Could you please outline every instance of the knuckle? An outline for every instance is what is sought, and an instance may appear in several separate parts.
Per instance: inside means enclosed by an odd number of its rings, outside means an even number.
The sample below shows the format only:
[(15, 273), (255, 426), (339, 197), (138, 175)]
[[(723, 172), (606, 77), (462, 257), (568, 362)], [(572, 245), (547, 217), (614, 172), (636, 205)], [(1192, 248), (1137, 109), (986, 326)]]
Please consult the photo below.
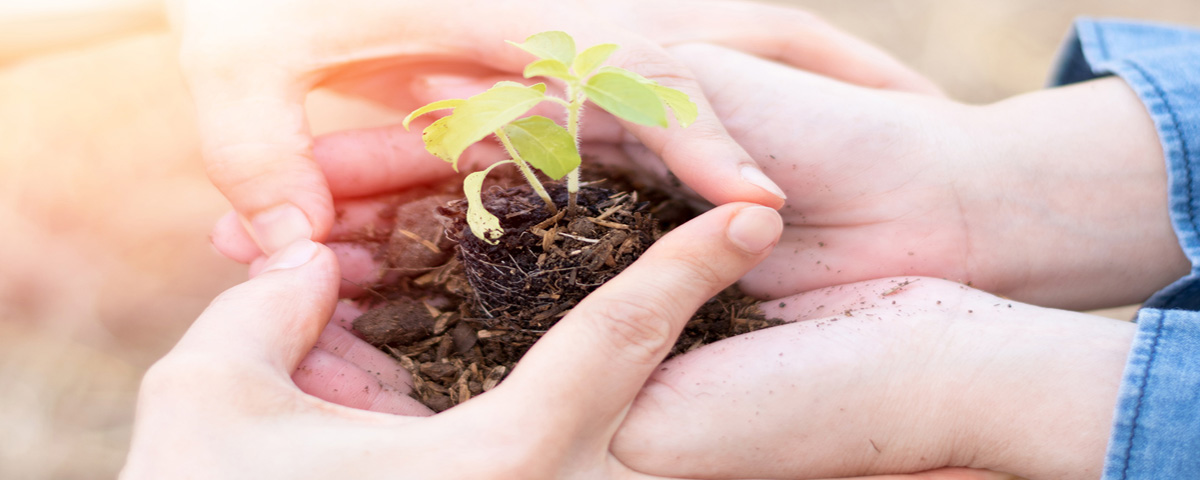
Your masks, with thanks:
[(251, 190), (259, 188), (265, 183), (282, 175), (294, 177), (308, 174), (310, 170), (306, 166), (307, 154), (307, 144), (300, 139), (290, 144), (241, 142), (223, 146), (205, 152), (205, 170), (209, 179), (224, 191)]
[(672, 337), (671, 316), (671, 309), (663, 305), (668, 300), (647, 295), (628, 295), (624, 298), (606, 299), (603, 303), (599, 314), (591, 319), (591, 323), (598, 332), (597, 337), (609, 343), (617, 356), (635, 364), (644, 364), (657, 363), (664, 352), (670, 347)]
[(714, 263), (706, 258), (693, 254), (677, 254), (672, 258), (676, 267), (682, 271), (681, 278), (688, 279), (689, 283), (707, 288), (714, 288), (723, 287), (732, 280), (727, 281), (722, 271), (716, 267)]
[(676, 86), (686, 84), (696, 84), (696, 78), (683, 63), (672, 57), (660, 48), (636, 47), (624, 51), (620, 50), (614, 55), (614, 63), (618, 63), (648, 79), (667, 86)]

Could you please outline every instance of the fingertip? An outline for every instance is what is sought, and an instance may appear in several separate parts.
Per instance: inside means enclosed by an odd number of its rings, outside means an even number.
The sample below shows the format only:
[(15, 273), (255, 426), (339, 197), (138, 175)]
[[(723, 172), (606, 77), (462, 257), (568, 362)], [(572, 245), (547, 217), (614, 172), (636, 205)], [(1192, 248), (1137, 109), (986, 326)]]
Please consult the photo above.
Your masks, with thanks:
[(783, 221), (777, 210), (763, 206), (755, 205), (743, 208), (735, 213), (729, 222), (726, 231), (728, 239), (745, 253), (756, 256), (766, 254), (778, 241), (783, 229)]
[(231, 210), (219, 219), (214, 226), (210, 238), (211, 243), (218, 253), (239, 263), (248, 264), (264, 254), (246, 231), (237, 213)]
[(247, 222), (251, 234), (262, 251), (269, 253), (274, 253), (299, 240), (312, 240), (314, 232), (313, 223), (310, 219), (308, 214), (295, 205), (289, 203), (269, 208), (253, 215)]
[(780, 208), (785, 202), (787, 197), (783, 190), (771, 179), (767, 176), (757, 164), (748, 163), (743, 165), (738, 169), (741, 175), (741, 179), (750, 185), (763, 191), (769, 195), (768, 202), (755, 202), (776, 208)]
[(357, 336), (357, 334), (353, 328), (353, 321), (363, 314), (365, 311), (348, 300), (343, 300), (338, 302), (331, 318), (330, 323), (339, 326), (344, 329)]
[(359, 244), (336, 242), (328, 244), (329, 249), (334, 253), (341, 268), (342, 280), (340, 287), (340, 296), (347, 298), (353, 298), (362, 294), (371, 286), (379, 283), (383, 274), (382, 264), (376, 260), (374, 251)]
[(264, 362), (286, 375), (311, 347), (332, 314), (336, 300), (338, 267), (332, 252), (315, 242), (303, 240), (290, 245), (268, 258), (256, 261), (260, 269), (255, 277), (220, 294), (198, 318), (176, 347), (180, 351), (186, 350), (242, 360)]

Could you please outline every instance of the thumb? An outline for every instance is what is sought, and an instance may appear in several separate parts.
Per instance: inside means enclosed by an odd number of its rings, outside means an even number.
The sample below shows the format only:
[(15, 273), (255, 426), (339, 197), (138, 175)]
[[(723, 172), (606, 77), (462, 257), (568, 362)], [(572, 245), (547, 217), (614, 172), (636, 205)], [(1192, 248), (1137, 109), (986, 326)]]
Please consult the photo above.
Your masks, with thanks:
[(288, 378), (302, 358), (310, 351), (331, 315), (336, 304), (340, 274), (334, 254), (325, 246), (306, 240), (299, 240), (270, 257), (262, 273), (250, 280), (224, 292), (214, 300), (195, 322), (172, 352), (173, 355), (188, 353), (207, 358), (235, 359), (265, 364), (283, 378)]
[(630, 39), (629, 46), (616, 51), (611, 58), (611, 63), (636, 72), (664, 86), (676, 89), (688, 95), (698, 108), (698, 118), (686, 128), (675, 126), (666, 129), (623, 122), (627, 129), (651, 151), (659, 156), (679, 179), (706, 199), (717, 205), (739, 201), (756, 203), (777, 208), (782, 206), (786, 196), (780, 187), (764, 174), (758, 164), (729, 134), (706, 99), (704, 92), (688, 67), (670, 55), (661, 47), (644, 41), (636, 42)]
[[(555, 432), (567, 438), (611, 434), (642, 385), (667, 354), (677, 336), (697, 308), (759, 263), (777, 242), (783, 222), (773, 209), (743, 203), (721, 206), (677, 228), (656, 242), (638, 261), (582, 301), (527, 353), (510, 377), (495, 390), (523, 396), (524, 410), (555, 426)], [(536, 398), (528, 398), (530, 392), (537, 392)], [(595, 440), (607, 442), (607, 437)]]
[(333, 218), (332, 198), (321, 168), (312, 158), (312, 142), (303, 105), (305, 87), (294, 84), (266, 68), (244, 67), (235, 74), (221, 75), (211, 73), (222, 65), (197, 54), (185, 58), (185, 70), (207, 72), (189, 75), (190, 87), (195, 104), (203, 158), (209, 178), (231, 203), (247, 231), (263, 251), (270, 254), (299, 239), (323, 239), (330, 229)]

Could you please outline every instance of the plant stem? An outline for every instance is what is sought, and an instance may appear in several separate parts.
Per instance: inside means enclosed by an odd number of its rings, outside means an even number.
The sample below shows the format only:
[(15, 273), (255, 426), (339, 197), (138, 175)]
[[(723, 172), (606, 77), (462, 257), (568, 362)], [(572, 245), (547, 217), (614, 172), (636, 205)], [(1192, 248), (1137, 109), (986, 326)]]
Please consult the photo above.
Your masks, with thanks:
[[(567, 94), (570, 102), (567, 106), (567, 130), (570, 136), (575, 140), (577, 150), (579, 147), (579, 137), (578, 133), (580, 112), (585, 98), (581, 93), (579, 87), (573, 83), (568, 85)], [(568, 212), (572, 211), (576, 205), (577, 198), (577, 194), (580, 188), (581, 167), (577, 167), (568, 174)]]
[(557, 207), (544, 187), (544, 186), (537, 178), (535, 173), (529, 165), (519, 154), (506, 134), (501, 129), (497, 129), (494, 133), (498, 137), (518, 168), (532, 188), (538, 195), (546, 203), (548, 211), (552, 215), (557, 213)]

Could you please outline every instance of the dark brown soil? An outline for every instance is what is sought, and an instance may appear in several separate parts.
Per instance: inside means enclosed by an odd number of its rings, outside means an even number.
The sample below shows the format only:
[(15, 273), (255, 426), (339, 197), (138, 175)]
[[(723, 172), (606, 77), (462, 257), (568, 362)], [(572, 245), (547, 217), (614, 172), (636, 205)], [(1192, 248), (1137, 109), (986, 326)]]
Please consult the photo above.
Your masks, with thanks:
[[(508, 188), (493, 187), (484, 194), (486, 208), (499, 217), (506, 234), (493, 246), (473, 236), (465, 222), (465, 201), (448, 194), (461, 184), (434, 187), (399, 198), (394, 210), (380, 215), (396, 225), (388, 232), (365, 232), (361, 241), (375, 245), (380, 258), (392, 269), (394, 281), (369, 293), (363, 300), (374, 305), (353, 324), (363, 338), (394, 356), (414, 375), (414, 396), (436, 411), (442, 411), (498, 385), (532, 344), (586, 295), (630, 264), (664, 232), (695, 215), (684, 201), (606, 171), (607, 185), (584, 185), (576, 209), (568, 213), (565, 187), (551, 182), (546, 186), (559, 208), (554, 216), (526, 184)], [(721, 339), (782, 323), (764, 318), (755, 301), (732, 286), (702, 307), (683, 331), (672, 355)]]

